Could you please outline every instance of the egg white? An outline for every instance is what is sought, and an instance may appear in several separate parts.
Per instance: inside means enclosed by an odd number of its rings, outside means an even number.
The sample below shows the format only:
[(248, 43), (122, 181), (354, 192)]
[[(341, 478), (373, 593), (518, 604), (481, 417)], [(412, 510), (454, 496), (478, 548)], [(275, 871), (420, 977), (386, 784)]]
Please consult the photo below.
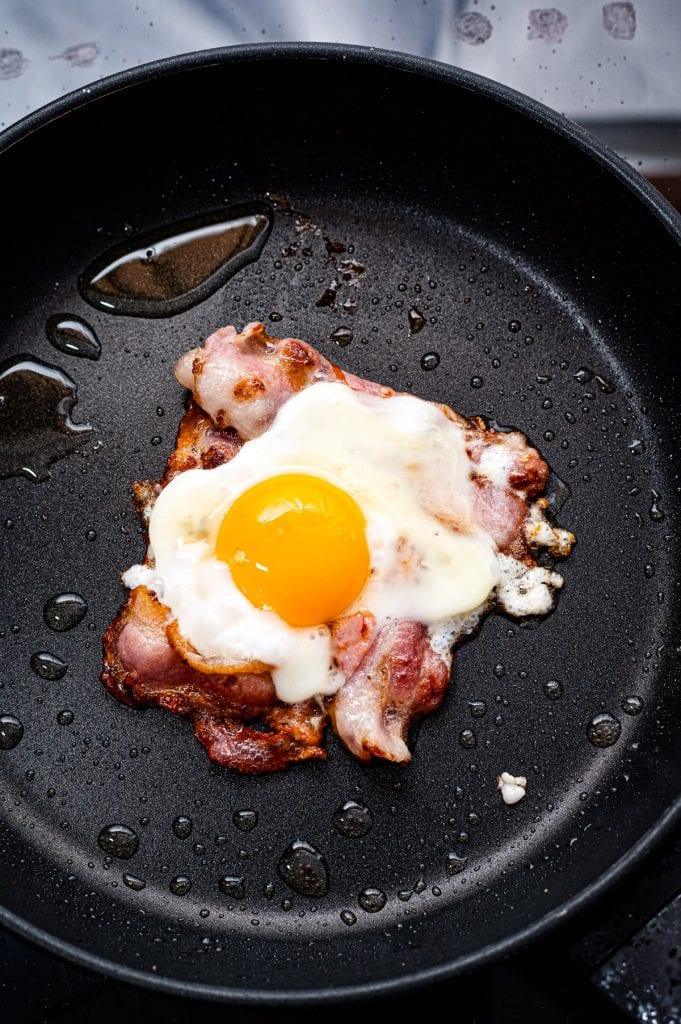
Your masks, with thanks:
[(272, 675), (279, 699), (291, 703), (336, 691), (345, 679), (333, 660), (328, 626), (295, 629), (274, 613), (255, 608), (235, 585), (228, 567), (214, 555), (216, 539), (224, 515), (236, 498), (256, 483), (282, 473), (306, 473), (330, 481), (353, 496), (366, 518), (371, 571), (361, 594), (344, 615), (363, 608), (375, 616), (379, 627), (391, 618), (410, 617), (428, 625), (433, 646), (446, 657), (455, 634), (478, 616), (503, 576), (495, 542), (473, 517), (473, 468), (466, 453), (463, 430), (437, 406), (411, 396), (382, 397), (354, 391), (340, 383), (319, 383), (296, 394), (281, 408), (267, 432), (245, 444), (230, 462), (210, 470), (195, 469), (180, 474), (160, 493), (150, 517), (149, 529), (154, 565), (134, 567), (123, 577), (128, 586), (146, 584), (170, 610), (182, 634), (202, 656), (224, 665), (259, 661), (273, 666)]

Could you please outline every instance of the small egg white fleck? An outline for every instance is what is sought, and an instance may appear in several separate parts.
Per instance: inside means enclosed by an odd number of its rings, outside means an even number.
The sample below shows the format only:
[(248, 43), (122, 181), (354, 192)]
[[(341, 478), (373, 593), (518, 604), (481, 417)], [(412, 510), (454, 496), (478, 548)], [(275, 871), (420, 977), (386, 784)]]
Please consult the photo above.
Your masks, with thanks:
[(520, 801), (525, 797), (527, 789), (527, 781), (526, 777), (520, 776), (516, 777), (508, 772), (504, 771), (497, 778), (497, 787), (501, 793), (503, 801), (508, 805), (512, 805)]

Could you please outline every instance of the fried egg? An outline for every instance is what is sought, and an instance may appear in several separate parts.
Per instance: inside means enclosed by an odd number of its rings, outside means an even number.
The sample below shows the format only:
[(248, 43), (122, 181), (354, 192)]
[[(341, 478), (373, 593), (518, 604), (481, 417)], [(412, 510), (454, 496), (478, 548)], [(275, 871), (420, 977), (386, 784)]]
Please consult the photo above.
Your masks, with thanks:
[(455, 625), (483, 610), (504, 575), (495, 542), (474, 516), (474, 483), (462, 428), (439, 406), (408, 395), (381, 396), (353, 390), (342, 383), (323, 382), (299, 391), (282, 406), (268, 430), (243, 446), (231, 461), (212, 469), (194, 469), (180, 473), (159, 494), (148, 524), (153, 561), (124, 573), (126, 586), (146, 585), (169, 610), (183, 638), (213, 671), (270, 670), (279, 699), (290, 703), (335, 692), (345, 680), (334, 661), (329, 622), (362, 609), (375, 615), (378, 628), (394, 618), (412, 618), (428, 625), (433, 647), (447, 657)]

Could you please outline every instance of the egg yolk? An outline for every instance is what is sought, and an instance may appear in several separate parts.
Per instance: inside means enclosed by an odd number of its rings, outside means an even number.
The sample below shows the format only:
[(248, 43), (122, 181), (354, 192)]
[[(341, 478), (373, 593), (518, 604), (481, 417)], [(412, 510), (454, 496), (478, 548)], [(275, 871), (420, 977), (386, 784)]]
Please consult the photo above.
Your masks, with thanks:
[(292, 626), (301, 627), (326, 623), (338, 617), (358, 596), (368, 576), (369, 556), (365, 533), (366, 523), (360, 508), (349, 494), (323, 479), (304, 474), (290, 473), (264, 480), (240, 495), (224, 516), (216, 541), (216, 556), (228, 564), (236, 586), (258, 608), (273, 611)]

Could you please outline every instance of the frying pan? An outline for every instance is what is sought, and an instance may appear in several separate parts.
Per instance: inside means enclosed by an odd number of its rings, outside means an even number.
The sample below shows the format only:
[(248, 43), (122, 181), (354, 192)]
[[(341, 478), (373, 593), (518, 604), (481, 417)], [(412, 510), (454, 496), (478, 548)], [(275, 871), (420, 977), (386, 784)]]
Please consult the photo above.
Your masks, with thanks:
[[(73, 419), (93, 426), (42, 483), (18, 477), (1, 480), (3, 520), (1, 713), (18, 716), (25, 730), (20, 744), (2, 752), (0, 921), (25, 936), (81, 964), (167, 991), (215, 999), (284, 1002), (376, 994), (456, 974), (535, 939), (598, 896), (679, 817), (680, 728), (677, 366), (681, 229), (673, 211), (638, 175), (573, 124), (526, 98), (473, 75), (421, 59), (349, 47), (295, 44), (236, 48), (177, 57), (108, 79), (58, 101), (3, 133), (0, 160), (4, 259), (0, 343), (3, 360), (25, 352), (67, 372), (79, 389)], [(546, 620), (518, 622), (493, 614), (455, 659), (454, 682), (442, 711), (421, 723), (409, 767), (355, 762), (330, 735), (328, 761), (265, 777), (239, 776), (211, 764), (186, 723), (159, 710), (133, 711), (111, 700), (98, 682), (101, 635), (123, 598), (118, 573), (141, 557), (145, 541), (130, 506), (130, 481), (160, 475), (184, 402), (171, 370), (178, 355), (220, 325), (271, 317), (273, 333), (304, 337), (353, 372), (525, 431), (551, 463), (561, 522), (579, 537), (556, 611)], [(168, 319), (111, 315), (84, 302), (76, 282), (86, 266), (117, 245), (177, 221), (256, 201), (274, 203), (272, 232), (260, 255), (205, 300)], [(323, 898), (291, 891), (276, 872), (280, 854), (296, 838), (312, 843), (327, 859), (331, 888)], [(98, 362), (56, 351), (46, 337), (46, 321), (57, 313), (84, 317), (102, 342)], [(42, 619), (48, 598), (75, 591), (88, 601), (88, 616), (70, 632), (53, 632)], [(369, 834), (351, 839), (334, 828), (333, 813), (350, 798), (367, 804), (374, 821)], [(140, 847), (128, 861), (105, 855), (98, 845), (100, 829), (122, 823), (138, 833)], [(503, 770), (528, 776), (528, 797), (511, 808), (501, 802), (494, 778)], [(601, 748), (589, 740), (589, 722), (606, 712), (622, 724), (618, 742)], [(69, 666), (60, 680), (41, 679), (29, 666), (38, 651), (53, 653)], [(341, 280), (338, 255), (324, 237), (366, 267), (353, 283)], [(224, 874), (244, 878), (244, 898), (229, 897), (216, 884)], [(363, 909), (358, 896), (369, 886), (386, 894), (382, 910)], [(256, 810), (257, 826), (247, 833), (234, 826), (233, 814)], [(179, 814), (192, 818), (192, 835), (181, 840), (171, 826)], [(332, 279), (341, 281), (335, 306), (316, 304)], [(168, 886), (177, 875), (191, 878), (191, 891), (177, 896)], [(634, 695), (643, 701), (640, 715), (625, 714), (621, 702)], [(410, 333), (408, 312), (416, 306), (427, 323)], [(343, 349), (330, 336), (341, 325), (353, 335)], [(422, 369), (427, 353), (438, 353), (439, 366)], [(486, 703), (486, 714), (472, 717), (474, 701)]]

